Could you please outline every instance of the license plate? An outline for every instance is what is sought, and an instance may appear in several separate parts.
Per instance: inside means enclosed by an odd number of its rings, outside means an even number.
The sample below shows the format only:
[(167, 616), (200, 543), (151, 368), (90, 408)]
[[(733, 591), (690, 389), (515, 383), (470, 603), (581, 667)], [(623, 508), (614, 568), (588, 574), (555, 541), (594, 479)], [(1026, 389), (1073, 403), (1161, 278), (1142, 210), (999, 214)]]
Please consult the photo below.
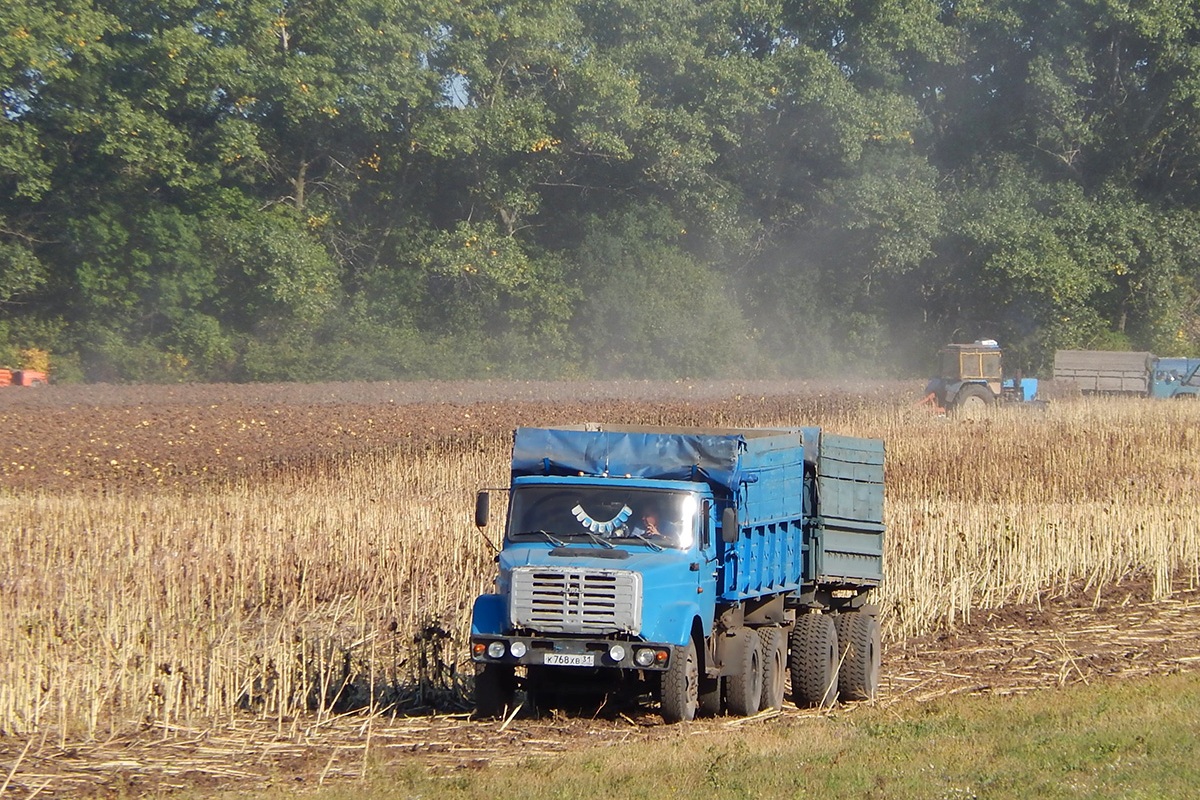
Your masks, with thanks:
[(594, 654), (570, 654), (546, 653), (543, 658), (543, 665), (586, 667), (594, 666)]

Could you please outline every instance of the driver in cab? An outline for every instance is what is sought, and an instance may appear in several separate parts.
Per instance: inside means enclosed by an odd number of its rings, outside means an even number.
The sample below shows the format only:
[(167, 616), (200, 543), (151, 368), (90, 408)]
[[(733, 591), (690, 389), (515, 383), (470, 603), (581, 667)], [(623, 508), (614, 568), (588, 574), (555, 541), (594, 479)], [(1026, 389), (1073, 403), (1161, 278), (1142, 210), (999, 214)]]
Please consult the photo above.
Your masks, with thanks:
[(675, 536), (668, 531), (660, 528), (660, 520), (658, 514), (654, 512), (647, 512), (634, 527), (632, 531), (635, 536), (641, 536), (661, 544), (674, 544)]

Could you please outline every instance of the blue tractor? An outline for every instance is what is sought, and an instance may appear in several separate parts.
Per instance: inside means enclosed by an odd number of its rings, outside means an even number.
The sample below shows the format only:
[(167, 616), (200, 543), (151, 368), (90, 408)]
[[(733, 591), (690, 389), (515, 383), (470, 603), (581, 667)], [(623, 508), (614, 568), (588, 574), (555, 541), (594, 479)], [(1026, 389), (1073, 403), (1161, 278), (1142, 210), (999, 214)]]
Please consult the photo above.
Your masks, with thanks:
[(939, 373), (927, 383), (924, 401), (948, 412), (963, 413), (975, 413), (1001, 402), (1032, 402), (1037, 399), (1038, 379), (1024, 377), (1018, 372), (1012, 377), (1005, 376), (1002, 364), (1002, 352), (996, 340), (984, 339), (968, 344), (948, 344), (939, 353)]

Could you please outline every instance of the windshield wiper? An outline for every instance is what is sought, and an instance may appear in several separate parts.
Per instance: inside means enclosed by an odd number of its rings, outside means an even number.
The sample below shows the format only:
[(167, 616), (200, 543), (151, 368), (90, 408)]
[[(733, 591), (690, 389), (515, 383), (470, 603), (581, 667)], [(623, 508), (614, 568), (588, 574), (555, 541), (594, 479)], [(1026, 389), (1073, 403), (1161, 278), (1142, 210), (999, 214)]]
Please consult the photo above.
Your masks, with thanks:
[(583, 533), (599, 544), (608, 549), (614, 549), (615, 545), (598, 535), (590, 531), (585, 530)]
[(552, 544), (557, 547), (564, 547), (568, 545), (564, 542), (545, 530), (538, 529), (536, 530), (525, 531), (516, 535), (522, 536), (534, 534), (539, 534), (543, 536)]
[(665, 548), (650, 540), (641, 534), (631, 532), (624, 538), (636, 538), (650, 547), (657, 552), (661, 552)]

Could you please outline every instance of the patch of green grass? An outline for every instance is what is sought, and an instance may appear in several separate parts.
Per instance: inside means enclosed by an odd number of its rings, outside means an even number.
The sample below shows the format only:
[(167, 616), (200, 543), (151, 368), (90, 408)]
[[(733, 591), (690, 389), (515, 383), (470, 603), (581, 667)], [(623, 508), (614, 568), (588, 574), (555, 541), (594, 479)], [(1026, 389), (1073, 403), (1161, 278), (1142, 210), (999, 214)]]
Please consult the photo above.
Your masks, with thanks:
[(665, 736), (527, 761), (517, 766), (496, 767), (439, 777), (415, 767), (382, 767), (364, 783), (332, 787), (315, 795), (323, 800), (370, 800), (396, 797), (566, 799), (589, 798), (839, 798), (938, 799), (1175, 798), (1194, 796), (1200, 783), (1200, 672), (1043, 691), (1020, 697), (950, 697), (932, 703), (848, 708), (825, 717), (777, 719), (729, 729), (721, 720), (673, 727)]

